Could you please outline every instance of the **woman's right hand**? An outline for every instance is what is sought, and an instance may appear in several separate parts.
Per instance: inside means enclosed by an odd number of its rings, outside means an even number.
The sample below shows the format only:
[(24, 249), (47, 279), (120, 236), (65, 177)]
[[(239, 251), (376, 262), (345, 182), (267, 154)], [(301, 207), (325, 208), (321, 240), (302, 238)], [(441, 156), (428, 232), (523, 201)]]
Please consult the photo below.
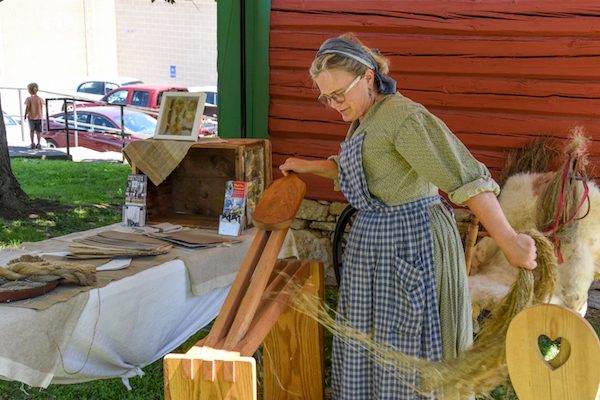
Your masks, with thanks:
[(309, 172), (308, 169), (308, 161), (303, 159), (295, 158), (288, 158), (283, 164), (278, 167), (284, 176), (287, 176), (290, 172), (303, 173)]
[(297, 158), (288, 158), (279, 168), (283, 175), (286, 176), (291, 172), (302, 174), (305, 173), (310, 173), (331, 179), (337, 179), (338, 171), (337, 163), (331, 160), (309, 160)]

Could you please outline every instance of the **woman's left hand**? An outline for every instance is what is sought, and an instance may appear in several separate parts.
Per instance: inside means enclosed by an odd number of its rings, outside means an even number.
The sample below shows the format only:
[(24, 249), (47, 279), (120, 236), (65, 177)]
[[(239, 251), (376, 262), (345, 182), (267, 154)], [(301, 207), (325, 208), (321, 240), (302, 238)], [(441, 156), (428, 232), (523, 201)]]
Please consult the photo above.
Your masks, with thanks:
[(519, 233), (501, 247), (505, 255), (512, 266), (521, 268), (532, 269), (536, 268), (537, 264), (536, 260), (537, 254), (535, 242), (528, 234)]

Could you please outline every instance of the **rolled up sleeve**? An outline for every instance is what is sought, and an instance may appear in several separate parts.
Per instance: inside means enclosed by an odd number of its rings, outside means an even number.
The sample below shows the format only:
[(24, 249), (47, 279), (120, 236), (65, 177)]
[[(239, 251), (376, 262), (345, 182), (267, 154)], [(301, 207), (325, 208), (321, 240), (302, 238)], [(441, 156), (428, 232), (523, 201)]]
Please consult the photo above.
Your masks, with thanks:
[(483, 176), (475, 180), (465, 184), (452, 191), (447, 192), (450, 200), (457, 205), (462, 205), (468, 201), (471, 198), (483, 192), (494, 192), (496, 196), (500, 193), (500, 189), (497, 183), (489, 176)]

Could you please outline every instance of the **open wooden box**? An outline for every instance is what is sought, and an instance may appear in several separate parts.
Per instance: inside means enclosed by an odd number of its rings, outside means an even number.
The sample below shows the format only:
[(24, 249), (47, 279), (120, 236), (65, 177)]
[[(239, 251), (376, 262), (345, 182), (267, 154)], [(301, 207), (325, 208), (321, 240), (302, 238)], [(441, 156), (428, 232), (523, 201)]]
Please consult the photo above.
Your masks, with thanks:
[[(272, 179), (272, 169), (270, 141), (262, 139), (228, 139), (223, 143), (195, 143), (176, 169), (158, 187), (148, 180), (147, 207), (147, 223), (168, 222), (181, 225), (212, 229), (217, 228), (224, 204), (225, 185), (228, 180), (253, 182), (248, 195), (247, 204), (250, 216), (259, 198)], [(251, 223), (251, 218), (247, 218), (247, 225)]]

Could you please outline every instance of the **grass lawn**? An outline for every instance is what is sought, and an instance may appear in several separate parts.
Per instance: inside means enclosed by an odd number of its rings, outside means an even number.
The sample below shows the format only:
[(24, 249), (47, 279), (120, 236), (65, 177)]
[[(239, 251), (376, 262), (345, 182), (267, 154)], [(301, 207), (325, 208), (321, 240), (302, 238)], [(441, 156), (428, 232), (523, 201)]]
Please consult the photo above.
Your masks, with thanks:
[[(131, 169), (127, 165), (107, 163), (74, 163), (65, 161), (14, 159), (12, 165), (15, 174), (27, 194), (33, 199), (49, 199), (60, 203), (45, 214), (32, 214), (24, 220), (12, 221), (0, 220), (0, 248), (15, 245), (29, 241), (38, 241), (70, 233), (107, 225), (120, 221), (126, 178)], [(129, 379), (134, 391), (129, 393), (119, 378), (69, 385), (50, 385), (47, 389), (33, 388), (17, 382), (0, 381), (0, 400), (50, 399), (65, 400), (144, 400), (163, 399), (162, 359), (144, 368), (145, 376)], [(498, 388), (490, 395), (493, 400), (514, 400), (518, 398), (509, 389)], [(185, 352), (196, 342), (208, 333), (209, 326), (197, 333), (174, 352)], [(331, 336), (326, 332), (325, 352), (326, 356), (326, 384), (329, 384)], [(600, 312), (593, 309), (588, 318), (598, 333), (600, 327)], [(336, 288), (329, 288), (326, 292), (328, 305), (336, 304), (337, 292)]]
[(12, 246), (29, 241), (38, 241), (78, 231), (85, 230), (118, 222), (121, 217), (121, 205), (123, 201), (126, 178), (131, 169), (126, 165), (109, 163), (75, 163), (66, 161), (31, 159), (13, 159), (12, 164), (13, 171), (25, 192), (33, 199), (49, 199), (59, 203), (59, 207), (52, 207), (45, 215), (31, 214), (27, 219), (11, 221), (0, 220), (0, 247)]

